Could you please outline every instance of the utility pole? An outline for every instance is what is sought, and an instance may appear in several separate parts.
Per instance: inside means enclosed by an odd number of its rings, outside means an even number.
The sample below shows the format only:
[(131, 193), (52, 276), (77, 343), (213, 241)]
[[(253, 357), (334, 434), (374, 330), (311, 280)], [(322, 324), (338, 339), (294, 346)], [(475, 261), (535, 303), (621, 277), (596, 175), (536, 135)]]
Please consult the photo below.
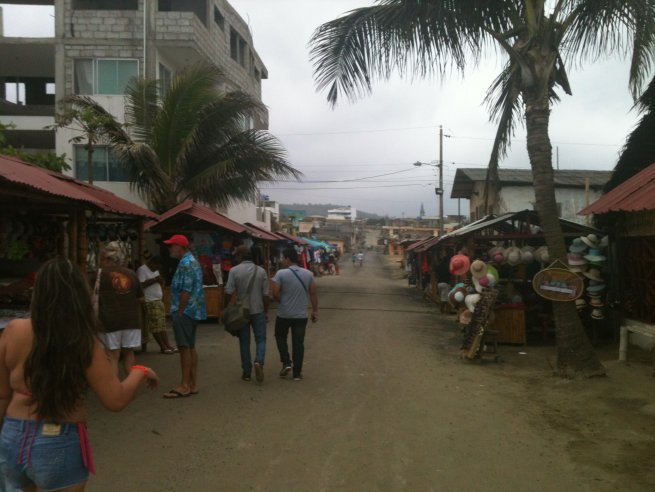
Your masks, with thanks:
[(442, 236), (444, 235), (444, 224), (443, 201), (443, 196), (444, 192), (443, 183), (443, 129), (441, 124), (439, 127), (439, 162), (438, 166), (439, 170), (439, 190), (438, 194), (439, 210), (439, 235)]

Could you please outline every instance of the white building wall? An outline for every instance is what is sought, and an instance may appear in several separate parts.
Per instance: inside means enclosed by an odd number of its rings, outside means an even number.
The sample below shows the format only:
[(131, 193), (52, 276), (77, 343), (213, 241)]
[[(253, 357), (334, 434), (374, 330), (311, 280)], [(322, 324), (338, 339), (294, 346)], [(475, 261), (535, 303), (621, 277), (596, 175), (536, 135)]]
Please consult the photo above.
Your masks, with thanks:
[[(501, 188), (498, 213), (514, 212), (526, 209), (534, 209), (535, 197), (534, 188), (529, 186), (515, 186)], [(578, 188), (556, 188), (555, 192), (557, 202), (561, 207), (561, 218), (584, 224), (587, 218), (576, 215), (586, 205), (585, 190)], [(588, 203), (592, 203), (601, 196), (600, 190), (589, 190)]]
[(227, 217), (242, 224), (247, 222), (267, 230), (271, 231), (271, 216), (270, 212), (263, 208), (258, 208), (256, 204), (244, 201), (232, 205), (223, 211), (221, 210)]

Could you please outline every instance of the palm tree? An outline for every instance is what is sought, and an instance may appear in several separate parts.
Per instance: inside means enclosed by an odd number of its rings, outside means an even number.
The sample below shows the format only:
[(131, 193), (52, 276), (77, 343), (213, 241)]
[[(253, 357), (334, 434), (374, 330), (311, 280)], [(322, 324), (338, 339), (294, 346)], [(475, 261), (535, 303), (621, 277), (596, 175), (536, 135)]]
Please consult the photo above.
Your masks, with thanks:
[[(156, 80), (134, 79), (127, 88), (126, 99), (125, 126), (113, 119), (103, 127), (103, 134), (128, 170), (131, 184), (156, 212), (163, 212), (188, 199), (199, 201), (213, 207), (223, 207), (237, 201), (257, 198), (258, 182), (273, 181), (281, 177), (298, 178), (301, 174), (287, 162), (285, 150), (276, 138), (265, 130), (246, 129), (246, 122), (264, 107), (261, 102), (242, 92), (219, 92), (218, 87), (223, 81), (222, 71), (213, 66), (198, 64), (176, 74), (163, 96)], [(85, 96), (71, 96), (66, 101), (77, 107), (90, 109), (97, 114), (105, 116), (110, 114), (93, 99)]]
[[(374, 79), (388, 79), (393, 72), (418, 76), (444, 76), (452, 67), (463, 73), (468, 64), (475, 63), (493, 47), (507, 58), (503, 69), (491, 86), (486, 97), (492, 118), (498, 126), (489, 164), (487, 200), (493, 195), (499, 160), (505, 156), (517, 124), (524, 116), (527, 133), (527, 148), (533, 173), (536, 204), (551, 257), (565, 259), (566, 249), (559, 221), (554, 187), (549, 122), (551, 104), (558, 100), (557, 87), (570, 96), (571, 90), (566, 69), (567, 63), (579, 63), (607, 55), (631, 53), (630, 88), (634, 98), (638, 95), (654, 59), (655, 35), (655, 0), (377, 0), (374, 6), (354, 10), (319, 27), (310, 42), (317, 87), (327, 91), (328, 101), (334, 106), (342, 95), (353, 100), (371, 91)], [(560, 374), (601, 375), (605, 372), (586, 335), (572, 303), (554, 303), (558, 348), (557, 368)]]

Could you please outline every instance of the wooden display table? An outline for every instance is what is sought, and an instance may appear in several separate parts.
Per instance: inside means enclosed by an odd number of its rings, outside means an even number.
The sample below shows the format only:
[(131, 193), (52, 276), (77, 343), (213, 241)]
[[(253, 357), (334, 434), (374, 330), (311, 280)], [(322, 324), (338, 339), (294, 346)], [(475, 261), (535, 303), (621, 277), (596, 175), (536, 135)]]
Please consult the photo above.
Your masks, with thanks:
[(526, 345), (525, 312), (525, 307), (501, 307), (495, 308), (495, 318), (491, 326), (492, 329), (498, 332), (497, 339), (498, 343), (521, 344)]
[[(204, 286), (206, 310), (207, 316), (209, 318), (220, 318), (223, 308), (224, 290), (224, 286)], [(170, 286), (166, 286), (164, 289), (164, 294), (163, 301), (165, 305), (166, 313), (168, 316), (170, 313)]]

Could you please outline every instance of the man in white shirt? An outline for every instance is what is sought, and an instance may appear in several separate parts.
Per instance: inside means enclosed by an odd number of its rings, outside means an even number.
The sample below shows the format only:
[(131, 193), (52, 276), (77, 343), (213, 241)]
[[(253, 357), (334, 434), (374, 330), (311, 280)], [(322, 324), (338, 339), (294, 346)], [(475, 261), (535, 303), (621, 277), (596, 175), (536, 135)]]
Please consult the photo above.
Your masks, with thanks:
[(176, 353), (178, 350), (171, 346), (169, 342), (166, 329), (165, 309), (163, 301), (163, 289), (164, 281), (159, 272), (161, 265), (161, 261), (159, 257), (152, 257), (147, 251), (145, 255), (146, 262), (137, 269), (137, 276), (144, 292), (145, 297), (146, 315), (146, 322), (147, 332), (144, 339), (143, 350), (145, 351), (150, 332), (158, 344), (160, 348), (161, 353), (170, 355)]

